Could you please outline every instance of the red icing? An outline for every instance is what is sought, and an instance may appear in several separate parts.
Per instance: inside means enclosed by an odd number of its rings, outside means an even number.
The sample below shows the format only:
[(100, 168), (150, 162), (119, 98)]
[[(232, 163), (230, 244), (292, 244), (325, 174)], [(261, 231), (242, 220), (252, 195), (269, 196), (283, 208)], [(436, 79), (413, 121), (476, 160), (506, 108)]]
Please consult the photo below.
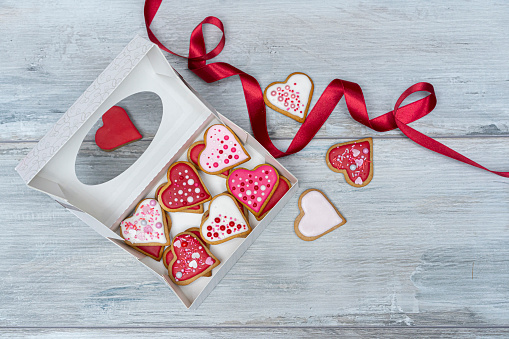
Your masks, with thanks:
[(169, 210), (176, 210), (200, 204), (210, 199), (210, 194), (202, 183), (199, 176), (194, 167), (185, 162), (180, 162), (175, 164), (170, 168), (168, 178), (170, 185), (164, 189), (160, 195), (161, 199), (160, 203)]
[[(210, 267), (216, 262), (216, 259), (209, 255), (200, 241), (194, 236), (185, 233), (180, 235), (179, 235), (173, 239), (173, 250), (176, 256), (176, 259), (170, 270), (175, 281), (183, 281), (188, 280), (202, 273)], [(183, 276), (177, 277), (179, 271)]]
[(113, 106), (102, 115), (103, 126), (96, 131), (95, 137), (95, 141), (98, 147), (99, 147), (103, 150), (110, 151), (131, 142), (141, 139), (143, 137), (136, 128), (123, 108), (118, 106)]
[[(174, 256), (172, 251), (170, 250), (171, 251), (167, 251), (165, 259), (166, 263), (170, 263)], [(192, 233), (196, 236), (203, 242), (203, 240), (202, 238), (199, 230), (186, 230), (186, 232), (188, 232)]]
[(270, 196), (277, 184), (279, 178), (278, 177), (277, 172), (271, 165), (262, 165), (253, 170), (239, 169), (232, 171), (227, 181), (228, 189), (237, 200), (249, 209), (258, 214), (264, 204)]
[[(186, 209), (182, 211), (189, 210), (199, 210), (203, 207), (200, 205), (195, 205), (197, 206), (192, 206)], [(164, 184), (163, 184), (159, 186), (156, 191), (155, 194), (156, 200), (159, 194), (159, 193), (164, 186)]]
[(152, 256), (160, 259), (160, 257), (159, 257), (161, 252), (162, 246), (136, 246), (137, 249), (146, 254), (152, 255)]
[(288, 191), (290, 188), (287, 181), (282, 179), (281, 176), (279, 182), (279, 183), (275, 191), (262, 211), (261, 214), (262, 215), (270, 211)]
[[(205, 144), (203, 143), (198, 143), (193, 146), (192, 147), (189, 152), (189, 159), (192, 163), (198, 167), (198, 158), (201, 151), (205, 148)], [(221, 174), (227, 177), (229, 174), (229, 170), (227, 170), (221, 173)]]
[[(367, 141), (360, 142), (354, 142), (349, 144), (341, 145), (330, 150), (328, 160), (333, 167), (339, 170), (345, 170), (350, 180), (358, 185), (362, 185), (370, 175), (371, 161), (371, 151), (372, 153), (371, 144)], [(353, 165), (354, 169), (349, 168)]]

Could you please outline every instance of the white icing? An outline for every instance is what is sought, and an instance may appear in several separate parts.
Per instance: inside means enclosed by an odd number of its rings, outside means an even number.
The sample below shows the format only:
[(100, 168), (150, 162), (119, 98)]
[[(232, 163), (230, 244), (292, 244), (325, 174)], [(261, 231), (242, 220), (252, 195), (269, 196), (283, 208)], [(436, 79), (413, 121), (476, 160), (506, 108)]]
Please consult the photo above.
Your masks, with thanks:
[[(294, 74), (283, 84), (281, 83), (277, 83), (267, 88), (266, 92), (266, 97), (271, 104), (279, 109), (284, 111), (299, 118), (303, 118), (307, 106), (309, 101), (312, 87), (312, 81), (307, 75), (301, 74)], [(289, 89), (284, 88), (289, 85)], [(295, 98), (291, 96), (295, 94)], [(294, 103), (290, 102), (294, 99)], [(297, 100), (301, 101), (297, 104)], [(279, 87), (282, 90), (278, 90)], [(292, 106), (293, 103), (296, 106)]]
[[(236, 202), (228, 195), (222, 195), (215, 198), (211, 203), (209, 209), (209, 218), (201, 225), (201, 233), (204, 239), (204, 240), (213, 242), (220, 241), (225, 239), (250, 230)], [(235, 226), (229, 226), (229, 222), (233, 222)], [(219, 228), (223, 225), (225, 226), (225, 231)], [(214, 222), (216, 218), (220, 219), (219, 223)], [(213, 237), (214, 233), (218, 233), (218, 237)], [(237, 225), (241, 225), (241, 229), (238, 229)], [(209, 225), (213, 230), (208, 230)], [(228, 229), (230, 229), (231, 233), (227, 233)], [(211, 236), (207, 235), (211, 232)]]
[(302, 197), (301, 202), (301, 207), (305, 215), (301, 219), (298, 226), (299, 231), (306, 237), (314, 237), (322, 234), (343, 222), (343, 220), (332, 205), (322, 193), (318, 191), (311, 191)]
[(165, 233), (164, 220), (163, 222), (164, 213), (156, 199), (145, 199), (136, 209), (132, 216), (127, 218), (121, 222), (120, 232), (122, 233), (123, 238), (131, 243), (136, 244), (159, 243), (164, 245), (167, 241)]

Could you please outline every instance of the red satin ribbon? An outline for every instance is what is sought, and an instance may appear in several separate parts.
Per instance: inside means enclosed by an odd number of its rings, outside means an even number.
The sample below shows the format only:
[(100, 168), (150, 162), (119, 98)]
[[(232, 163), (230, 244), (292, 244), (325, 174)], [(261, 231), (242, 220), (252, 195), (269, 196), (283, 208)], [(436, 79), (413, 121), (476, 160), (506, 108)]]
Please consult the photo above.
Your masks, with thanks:
[[(413, 85), (403, 92), (397, 101), (394, 110), (376, 118), (369, 119), (362, 90), (358, 84), (338, 79), (332, 80), (320, 97), (293, 139), (286, 152), (280, 151), (272, 142), (267, 130), (265, 104), (263, 98), (263, 93), (259, 84), (255, 78), (227, 63), (219, 62), (209, 64), (205, 63), (219, 54), (225, 46), (224, 26), (218, 18), (210, 16), (204, 19), (193, 31), (190, 38), (189, 57), (177, 54), (166, 48), (156, 37), (150, 28), (152, 22), (163, 0), (146, 0), (144, 9), (146, 29), (150, 40), (164, 50), (174, 55), (188, 59), (188, 68), (207, 83), (213, 82), (239, 74), (243, 88), (251, 125), (254, 137), (276, 158), (282, 157), (299, 152), (310, 142), (330, 115), (340, 100), (344, 96), (348, 110), (353, 119), (366, 126), (378, 132), (383, 132), (399, 128), (409, 139), (430, 150), (462, 162), (504, 177), (509, 177), (509, 172), (499, 172), (490, 170), (435, 140), (423, 134), (407, 125), (425, 116), (433, 110), (437, 102), (433, 86), (429, 83), (421, 82)], [(223, 35), (219, 43), (214, 49), (207, 53), (202, 29), (203, 24), (211, 24), (220, 29)], [(429, 93), (426, 97), (401, 107), (402, 102), (410, 95), (421, 91)]]

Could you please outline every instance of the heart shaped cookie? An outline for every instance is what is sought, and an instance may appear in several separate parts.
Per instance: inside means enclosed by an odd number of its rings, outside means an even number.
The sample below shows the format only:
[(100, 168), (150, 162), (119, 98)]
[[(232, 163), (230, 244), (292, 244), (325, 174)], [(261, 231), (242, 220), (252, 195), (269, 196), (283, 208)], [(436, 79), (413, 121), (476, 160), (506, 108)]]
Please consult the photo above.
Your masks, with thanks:
[(203, 240), (210, 244), (219, 244), (237, 237), (245, 237), (251, 232), (251, 228), (247, 219), (242, 211), (237, 204), (236, 200), (229, 193), (222, 193), (214, 197), (210, 203), (207, 217), (204, 218), (200, 227), (200, 232)]
[(372, 180), (373, 174), (373, 154), (372, 137), (343, 143), (336, 144), (330, 147), (326, 155), (326, 161), (329, 168), (334, 172), (343, 173), (347, 182), (354, 187), (362, 187), (367, 185)]
[(143, 137), (136, 128), (123, 108), (118, 106), (113, 106), (102, 115), (103, 126), (98, 129), (95, 134), (95, 141), (98, 147), (105, 151), (112, 151), (134, 141), (141, 139)]
[[(163, 254), (162, 253), (163, 263), (167, 269), (168, 267), (168, 262), (169, 264), (172, 260), (174, 256), (173, 252), (171, 250), (171, 246), (167, 247)], [(210, 245), (204, 242), (202, 238), (201, 239), (200, 229), (196, 227), (193, 227), (188, 229), (184, 232), (188, 232), (192, 233), (200, 239), (204, 244), (207, 248), (210, 248)], [(211, 276), (211, 272), (209, 271), (208, 273), (204, 274), (204, 276)]]
[(153, 199), (143, 199), (136, 207), (133, 215), (123, 220), (120, 225), (120, 234), (127, 244), (133, 246), (141, 245), (146, 246), (165, 246), (170, 244), (169, 232), (171, 227), (171, 222), (168, 216), (165, 214), (157, 200)]
[[(195, 213), (202, 214), (204, 210), (203, 204), (201, 204), (199, 205), (193, 206), (182, 210), (179, 212), (191, 213)], [(161, 190), (166, 184), (167, 183), (163, 183), (157, 188), (155, 194), (155, 198), (157, 199), (159, 194)]]
[(217, 124), (210, 127), (205, 131), (204, 136), (205, 148), (199, 153), (198, 160), (199, 168), (208, 174), (218, 174), (235, 167), (250, 160), (250, 156), (244, 148), (242, 144), (230, 128), (224, 125)]
[[(198, 162), (199, 155), (202, 150), (205, 149), (205, 143), (201, 141), (200, 141), (193, 143), (189, 148), (187, 153), (187, 157), (188, 161), (192, 163), (197, 167), (199, 167)], [(226, 179), (229, 174), (229, 170), (227, 170), (217, 175)]]
[(168, 273), (171, 280), (178, 285), (187, 285), (200, 277), (205, 275), (212, 271), (212, 269), (220, 264), (220, 262), (209, 250), (199, 238), (190, 232), (183, 232), (174, 237), (171, 249), (173, 253), (173, 257), (168, 265)]
[(130, 246), (132, 247), (136, 250), (150, 257), (155, 260), (160, 261), (164, 251), (165, 246)]
[(289, 190), (291, 188), (291, 184), (288, 179), (280, 175), (279, 178), (279, 183), (276, 189), (271, 197), (265, 207), (261, 210), (260, 215), (254, 217), (259, 221), (264, 218), (267, 214), (279, 201)]
[(256, 166), (253, 170), (249, 170), (242, 168), (236, 169), (231, 172), (227, 180), (227, 189), (236, 199), (252, 212), (255, 216), (259, 215), (273, 194), (277, 187), (279, 182), (279, 175), (277, 171), (273, 166), (266, 164)]
[(264, 100), (267, 106), (301, 123), (305, 121), (311, 100), (314, 88), (313, 82), (310, 77), (303, 73), (296, 72), (291, 74), (290, 74), (284, 82), (275, 82), (266, 87), (264, 94)]
[(169, 167), (167, 175), (168, 183), (163, 186), (158, 195), (158, 200), (163, 208), (164, 209), (170, 212), (177, 212), (195, 206), (202, 204), (210, 200), (211, 197), (209, 192), (203, 183), (196, 169), (190, 162), (181, 161), (173, 164)]
[(301, 212), (295, 220), (294, 227), (296, 234), (302, 239), (306, 241), (311, 241), (317, 239), (326, 234), (336, 229), (347, 222), (346, 221), (336, 208), (322, 192), (316, 189), (308, 189), (302, 193), (299, 199), (299, 208)]

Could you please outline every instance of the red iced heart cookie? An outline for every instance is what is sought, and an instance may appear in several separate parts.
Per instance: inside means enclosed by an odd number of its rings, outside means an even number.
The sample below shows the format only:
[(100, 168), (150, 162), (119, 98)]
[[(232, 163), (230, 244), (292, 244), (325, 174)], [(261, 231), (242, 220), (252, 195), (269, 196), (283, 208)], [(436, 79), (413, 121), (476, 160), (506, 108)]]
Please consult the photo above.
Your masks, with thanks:
[(251, 228), (242, 210), (238, 205), (238, 202), (229, 193), (222, 193), (214, 197), (210, 203), (208, 212), (206, 216), (202, 221), (200, 228), (202, 239), (209, 244), (219, 244), (237, 237), (245, 237), (251, 232)]
[(168, 170), (167, 176), (168, 182), (160, 191), (158, 195), (158, 199), (162, 207), (169, 212), (176, 212), (201, 204), (210, 200), (211, 198), (210, 194), (201, 179), (197, 171), (191, 163), (183, 161), (172, 164)]
[(351, 185), (357, 187), (362, 187), (367, 185), (371, 180), (373, 176), (373, 155), (372, 138), (366, 138), (350, 142), (336, 144), (330, 147), (326, 155), (326, 161), (329, 168), (334, 172), (343, 173), (347, 182)]
[(249, 170), (241, 168), (232, 170), (227, 180), (227, 188), (230, 193), (256, 216), (259, 215), (273, 194), (277, 187), (279, 182), (279, 175), (277, 171), (273, 166), (266, 164), (256, 166), (253, 170)]
[[(194, 206), (182, 210), (179, 212), (191, 213), (195, 213), (202, 214), (204, 210), (203, 204), (198, 205)], [(156, 200), (161, 190), (166, 184), (167, 183), (163, 183), (157, 188), (155, 194), (155, 195)]]
[(171, 249), (173, 253), (173, 257), (168, 266), (168, 272), (171, 280), (178, 285), (187, 285), (200, 277), (209, 273), (212, 269), (220, 264), (219, 260), (211, 253), (202, 241), (191, 232), (183, 232), (174, 237)]
[(269, 200), (266, 206), (261, 211), (259, 216), (255, 216), (258, 221), (259, 219), (259, 221), (264, 218), (267, 214), (279, 201), (286, 193), (290, 189), (291, 185), (291, 183), (285, 177), (281, 176), (279, 176), (279, 183), (275, 191)]
[[(200, 141), (193, 143), (189, 148), (187, 154), (188, 161), (192, 163), (199, 168), (198, 164), (198, 160), (200, 152), (205, 148), (205, 143), (201, 141)], [(217, 175), (226, 178), (229, 174), (229, 170), (227, 170)]]
[[(168, 267), (168, 263), (170, 263), (174, 256), (173, 252), (171, 251), (171, 247), (168, 247), (164, 252), (163, 256), (162, 254), (163, 260), (163, 264), (164, 264), (167, 269)], [(184, 232), (188, 232), (192, 233), (200, 239), (204, 244), (207, 248), (210, 248), (210, 245), (204, 242), (202, 238), (201, 239), (200, 229), (196, 227), (193, 227), (188, 229)], [(211, 276), (211, 272), (207, 273), (209, 274), (205, 274), (205, 276)]]
[(229, 127), (220, 124), (209, 127), (204, 134), (205, 149), (204, 147), (199, 154), (198, 161), (199, 168), (208, 174), (219, 174), (241, 164), (250, 160), (250, 156), (246, 151), (237, 137)]
[(102, 115), (103, 126), (96, 131), (95, 137), (95, 141), (98, 147), (105, 151), (112, 151), (129, 143), (133, 142), (142, 138), (142, 136), (136, 128), (123, 108), (118, 106), (113, 106)]
[(169, 232), (171, 228), (171, 221), (162, 209), (159, 203), (154, 199), (145, 199), (139, 202), (132, 216), (129, 217), (123, 220), (120, 225), (120, 234), (127, 244), (133, 246), (165, 246), (170, 244)]
[(158, 261), (160, 260), (163, 254), (164, 248), (164, 246), (132, 246), (133, 248), (142, 253)]
[(301, 123), (305, 121), (309, 107), (314, 88), (312, 80), (304, 73), (297, 72), (289, 75), (285, 81), (286, 82), (275, 82), (270, 84), (264, 91), (264, 100), (267, 106)]

